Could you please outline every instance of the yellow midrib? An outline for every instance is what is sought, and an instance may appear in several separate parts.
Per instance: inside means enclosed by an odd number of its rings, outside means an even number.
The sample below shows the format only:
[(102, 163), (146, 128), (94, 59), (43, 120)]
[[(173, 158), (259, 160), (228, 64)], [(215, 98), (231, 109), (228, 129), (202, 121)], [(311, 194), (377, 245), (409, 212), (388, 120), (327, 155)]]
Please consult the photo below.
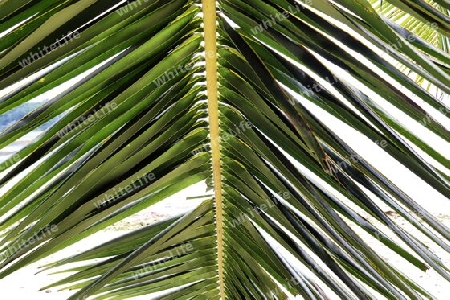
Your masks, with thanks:
[(210, 135), (211, 143), (212, 159), (213, 177), (215, 194), (216, 208), (216, 223), (218, 262), (219, 288), (221, 300), (225, 300), (224, 272), (223, 261), (223, 223), (222, 200), (220, 152), (219, 133), (219, 120), (218, 103), (217, 80), (217, 63), (216, 59), (217, 55), (216, 42), (216, 0), (202, 0), (204, 20), (204, 35), (206, 59), (206, 71), (208, 102), (208, 108)]

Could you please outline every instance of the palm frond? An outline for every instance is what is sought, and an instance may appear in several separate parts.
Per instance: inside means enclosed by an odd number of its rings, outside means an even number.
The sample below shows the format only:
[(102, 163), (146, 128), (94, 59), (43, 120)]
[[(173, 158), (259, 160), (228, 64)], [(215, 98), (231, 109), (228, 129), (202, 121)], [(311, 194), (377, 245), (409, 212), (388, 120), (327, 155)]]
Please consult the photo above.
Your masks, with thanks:
[[(0, 186), (6, 190), (0, 199), (1, 261), (0, 279), (203, 180), (213, 191), (213, 196), (188, 213), (132, 232), (92, 249), (46, 266), (46, 270), (71, 263), (101, 259), (66, 271), (75, 273), (48, 286), (78, 290), (70, 299), (123, 299), (160, 292), (160, 299), (285, 299), (295, 294), (310, 299), (332, 297), (362, 299), (380, 296), (390, 299), (433, 297), (430, 293), (382, 258), (375, 247), (357, 232), (363, 230), (421, 271), (432, 268), (450, 282), (450, 270), (423, 240), (387, 215), (382, 206), (387, 206), (439, 248), (450, 253), (450, 230), (351, 147), (345, 138), (310, 108), (317, 107), (366, 137), (441, 194), (450, 200), (450, 159), (383, 106), (387, 103), (449, 144), (448, 98), (438, 99), (408, 75), (407, 69), (448, 95), (450, 83), (448, 46), (448, 2), (384, 2), (381, 14), (366, 0), (306, 1), (282, 0), (158, 1), (21, 1), (7, 0), (0, 4), (0, 89), (0, 114), (9, 112), (39, 96), (53, 93), (50, 99), (0, 132), (0, 148), (8, 145), (50, 121), (59, 119), (36, 140), (17, 152), (18, 161), (3, 161)], [(45, 55), (42, 49), (68, 33), (74, 38)], [(438, 35), (422, 28), (427, 21), (437, 25)], [(441, 111), (441, 118), (435, 118), (431, 111)], [(72, 84), (62, 90), (61, 85), (71, 80)], [(295, 258), (286, 260), (286, 251)], [(436, 35), (445, 39), (436, 43)]]

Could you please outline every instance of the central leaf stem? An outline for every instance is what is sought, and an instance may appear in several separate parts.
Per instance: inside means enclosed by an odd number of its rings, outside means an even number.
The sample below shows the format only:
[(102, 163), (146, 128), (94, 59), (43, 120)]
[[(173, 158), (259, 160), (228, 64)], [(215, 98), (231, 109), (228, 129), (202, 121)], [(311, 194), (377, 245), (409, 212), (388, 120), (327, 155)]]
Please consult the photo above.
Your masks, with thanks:
[(207, 83), (208, 105), (209, 124), (211, 144), (212, 158), (213, 178), (215, 194), (216, 208), (216, 223), (218, 263), (218, 269), (220, 296), (222, 300), (225, 299), (224, 272), (224, 268), (223, 255), (224, 251), (223, 230), (223, 214), (221, 178), (220, 148), (219, 125), (219, 111), (218, 102), (217, 79), (217, 58), (216, 35), (216, 0), (202, 0), (204, 20), (204, 34), (206, 61), (206, 75)]

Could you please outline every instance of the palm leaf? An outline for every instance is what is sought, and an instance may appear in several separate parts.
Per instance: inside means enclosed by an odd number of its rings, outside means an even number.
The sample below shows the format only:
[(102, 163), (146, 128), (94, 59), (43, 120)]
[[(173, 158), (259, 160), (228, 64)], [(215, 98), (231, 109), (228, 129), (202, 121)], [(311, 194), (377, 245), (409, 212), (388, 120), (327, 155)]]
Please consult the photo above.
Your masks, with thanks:
[[(403, 3), (394, 0), (383, 4), (377, 13), (374, 1), (219, 0), (124, 1), (5, 1), (0, 4), (0, 89), (0, 118), (36, 98), (52, 95), (39, 106), (0, 132), (0, 147), (7, 146), (50, 121), (58, 120), (34, 141), (16, 153), (16, 159), (1, 163), (0, 227), (2, 231), (0, 279), (199, 182), (207, 182), (213, 196), (188, 213), (154, 224), (46, 266), (45, 271), (75, 262), (96, 261), (59, 271), (72, 274), (43, 288), (62, 286), (77, 291), (70, 299), (121, 299), (161, 292), (160, 299), (285, 299), (297, 294), (310, 299), (332, 297), (364, 299), (381, 295), (390, 299), (433, 297), (430, 293), (387, 262), (359, 231), (363, 230), (422, 271), (432, 268), (450, 282), (450, 270), (416, 233), (450, 253), (450, 230), (372, 165), (310, 107), (318, 107), (370, 139), (444, 197), (450, 199), (449, 158), (383, 106), (377, 96), (448, 143), (448, 100), (433, 96), (429, 90), (437, 89), (448, 96), (450, 83), (448, 44), (448, 5), (446, 1)], [(386, 214), (383, 205), (400, 214), (417, 232), (409, 231)], [(49, 52), (42, 49), (68, 35), (73, 38)], [(424, 28), (434, 21), (436, 32)]]

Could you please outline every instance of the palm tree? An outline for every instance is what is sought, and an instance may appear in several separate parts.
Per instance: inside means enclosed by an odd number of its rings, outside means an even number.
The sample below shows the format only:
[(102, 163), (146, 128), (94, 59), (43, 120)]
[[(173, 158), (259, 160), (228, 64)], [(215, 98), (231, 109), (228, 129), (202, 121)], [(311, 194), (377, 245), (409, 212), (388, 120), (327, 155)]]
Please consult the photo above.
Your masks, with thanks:
[[(432, 296), (401, 271), (381, 258), (373, 241), (377, 240), (422, 271), (432, 268), (449, 281), (450, 269), (425, 245), (425, 238), (450, 253), (450, 230), (377, 169), (309, 107), (317, 107), (362, 134), (445, 197), (450, 199), (450, 159), (383, 107), (379, 98), (448, 143), (450, 139), (448, 125), (450, 84), (449, 23), (450, 3), (446, 0), (425, 1), (301, 0), (137, 0), (133, 2), (86, 0), (4, 0), (0, 2), (0, 115), (71, 80), (69, 86), (0, 133), (0, 148), (6, 146), (45, 123), (61, 118), (38, 139), (1, 164), (3, 172), (0, 184), (6, 190), (0, 198), (1, 261), (0, 278), (68, 246), (197, 182), (206, 182), (212, 194), (191, 212), (140, 229), (51, 265), (56, 266), (97, 258), (103, 260), (73, 269), (74, 274), (58, 282), (80, 290), (70, 299), (82, 299), (93, 294), (95, 299), (123, 299), (165, 290), (164, 299), (286, 299), (291, 295), (315, 298), (367, 299), (377, 295), (392, 299), (418, 299)], [(391, 219), (382, 205), (399, 215), (422, 236)], [(288, 251), (295, 259), (286, 260), (283, 251)], [(369, 233), (365, 239), (357, 231)]]

